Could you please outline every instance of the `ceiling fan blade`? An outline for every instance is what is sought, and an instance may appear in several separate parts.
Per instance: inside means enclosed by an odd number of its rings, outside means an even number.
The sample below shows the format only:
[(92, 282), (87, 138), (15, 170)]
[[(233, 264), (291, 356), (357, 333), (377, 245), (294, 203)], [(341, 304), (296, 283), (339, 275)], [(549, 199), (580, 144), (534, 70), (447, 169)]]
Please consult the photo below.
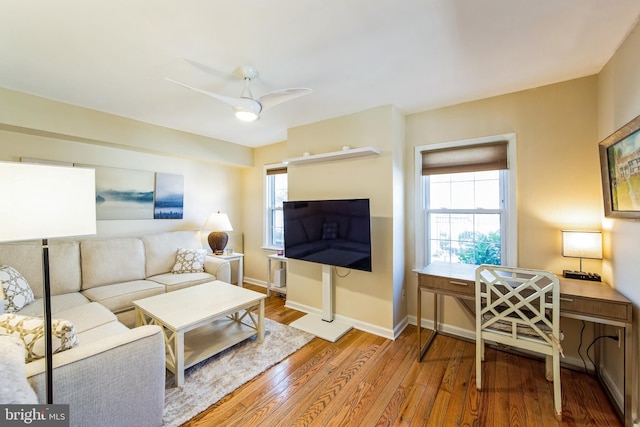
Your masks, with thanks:
[(248, 98), (242, 98), (230, 97), (211, 92), (196, 88), (174, 80), (169, 78), (165, 77), (165, 79), (173, 83), (208, 96), (223, 102), (227, 104), (236, 109), (250, 109), (258, 101)]
[(287, 89), (278, 90), (265, 94), (257, 100), (262, 104), (263, 108), (270, 108), (285, 102), (296, 98), (302, 96), (312, 93), (312, 89), (304, 88), (291, 88)]

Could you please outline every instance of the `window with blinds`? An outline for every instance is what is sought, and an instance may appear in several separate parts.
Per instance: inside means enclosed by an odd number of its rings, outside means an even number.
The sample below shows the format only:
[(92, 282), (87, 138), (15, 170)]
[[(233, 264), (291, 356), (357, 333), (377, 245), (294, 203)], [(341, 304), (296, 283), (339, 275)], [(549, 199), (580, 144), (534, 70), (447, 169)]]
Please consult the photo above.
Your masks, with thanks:
[(504, 264), (507, 222), (507, 216), (505, 200), (507, 180), (505, 175), (508, 168), (508, 141), (495, 141), (488, 143), (421, 151), (424, 199), (424, 227), (426, 234), (427, 264), (436, 261), (476, 264)]
[(265, 228), (264, 232), (265, 238), (265, 246), (276, 249), (283, 248), (284, 244), (283, 205), (283, 201), (286, 201), (288, 196), (287, 175), (287, 167), (282, 165), (267, 167), (265, 170), (265, 181), (266, 185), (265, 192), (266, 196), (265, 199), (266, 203), (265, 210), (266, 214), (265, 219)]

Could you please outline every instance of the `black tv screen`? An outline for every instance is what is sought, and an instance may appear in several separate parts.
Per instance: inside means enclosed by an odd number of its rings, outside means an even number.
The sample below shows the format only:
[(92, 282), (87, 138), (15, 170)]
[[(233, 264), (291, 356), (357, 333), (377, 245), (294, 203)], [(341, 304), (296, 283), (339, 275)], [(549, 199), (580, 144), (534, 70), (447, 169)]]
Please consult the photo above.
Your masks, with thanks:
[(288, 258), (371, 272), (371, 244), (369, 199), (345, 199), (337, 200), (289, 201), (283, 203), (284, 225), (284, 256)]

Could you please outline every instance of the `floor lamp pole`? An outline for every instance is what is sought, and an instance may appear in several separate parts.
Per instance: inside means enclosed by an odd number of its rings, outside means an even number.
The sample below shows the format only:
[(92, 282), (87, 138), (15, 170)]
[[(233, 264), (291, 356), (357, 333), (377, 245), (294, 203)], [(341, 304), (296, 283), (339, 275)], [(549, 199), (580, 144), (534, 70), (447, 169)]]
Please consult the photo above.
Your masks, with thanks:
[(46, 381), (46, 396), (47, 404), (53, 404), (53, 374), (52, 351), (52, 326), (51, 303), (51, 292), (50, 279), (49, 264), (48, 239), (42, 239), (43, 272), (44, 294), (45, 335)]

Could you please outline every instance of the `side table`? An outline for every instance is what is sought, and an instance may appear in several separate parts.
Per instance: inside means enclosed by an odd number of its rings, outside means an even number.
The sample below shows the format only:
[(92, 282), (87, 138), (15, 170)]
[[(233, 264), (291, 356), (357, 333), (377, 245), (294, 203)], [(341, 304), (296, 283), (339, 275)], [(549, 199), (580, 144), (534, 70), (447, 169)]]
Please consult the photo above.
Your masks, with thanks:
[(229, 262), (236, 261), (238, 262), (238, 281), (237, 285), (240, 287), (243, 287), (243, 258), (245, 254), (241, 253), (234, 252), (230, 254), (213, 255), (211, 256), (229, 261)]
[(286, 269), (286, 266), (288, 259), (281, 255), (273, 254), (268, 255), (268, 263), (267, 286), (267, 296), (269, 296), (273, 287), (274, 292), (280, 293), (286, 295), (287, 291), (286, 286), (282, 287), (274, 286), (273, 282), (272, 271), (272, 261), (278, 261), (279, 268)]

